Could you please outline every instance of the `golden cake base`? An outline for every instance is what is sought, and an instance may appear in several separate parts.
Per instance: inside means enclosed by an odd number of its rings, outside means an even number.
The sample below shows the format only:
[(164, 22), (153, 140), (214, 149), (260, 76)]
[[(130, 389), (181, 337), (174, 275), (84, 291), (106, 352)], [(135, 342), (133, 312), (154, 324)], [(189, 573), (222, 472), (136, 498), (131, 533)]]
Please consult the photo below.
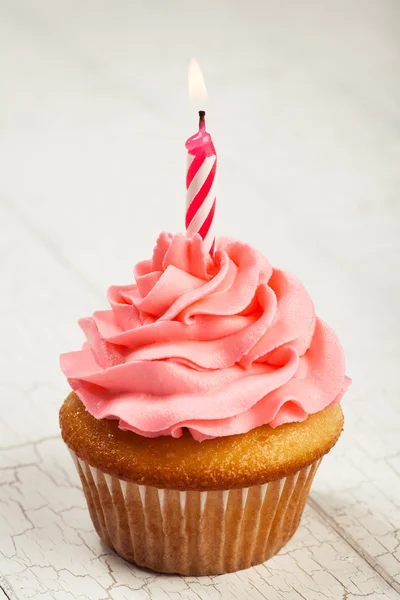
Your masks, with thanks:
[(206, 440), (201, 443), (193, 439), (187, 430), (179, 439), (168, 436), (148, 438), (129, 431), (122, 431), (118, 426), (118, 420), (106, 419), (97, 420), (88, 412), (76, 393), (71, 393), (62, 405), (60, 412), (60, 422), (63, 439), (69, 448), (80, 458), (101, 471), (123, 480), (158, 488), (188, 491), (228, 490), (251, 487), (287, 477), (310, 465), (327, 453), (339, 438), (343, 425), (343, 414), (339, 404), (309, 416), (305, 421), (286, 424), (273, 429), (268, 424), (258, 427), (246, 433)]
[(93, 523), (100, 537), (122, 557), (141, 566), (162, 572), (189, 575), (214, 575), (244, 569), (263, 562), (276, 554), (297, 530), (313, 478), (322, 458), (338, 440), (343, 426), (343, 415), (339, 404), (309, 416), (304, 422), (287, 424), (273, 429), (266, 424), (246, 433), (197, 442), (186, 432), (178, 439), (167, 436), (150, 439), (118, 428), (118, 421), (108, 419), (98, 420), (89, 414), (76, 394), (72, 392), (61, 407), (60, 416), (62, 435), (73, 456), (80, 476)]

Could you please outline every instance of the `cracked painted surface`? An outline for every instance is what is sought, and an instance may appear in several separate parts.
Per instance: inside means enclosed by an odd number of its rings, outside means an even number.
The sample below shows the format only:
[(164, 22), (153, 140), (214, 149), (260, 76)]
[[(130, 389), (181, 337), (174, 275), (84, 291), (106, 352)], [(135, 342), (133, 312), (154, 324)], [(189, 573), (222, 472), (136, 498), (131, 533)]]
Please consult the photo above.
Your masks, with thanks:
[[(144, 3), (106, 2), (0, 0), (0, 56), (3, 65), (0, 81), (0, 257), (1, 265), (0, 324), (3, 350), (0, 354), (0, 600), (52, 599), (59, 600), (151, 600), (266, 599), (399, 600), (400, 596), (400, 385), (397, 375), (400, 356), (399, 286), (398, 119), (400, 80), (393, 75), (399, 52), (399, 4), (392, 1), (339, 0), (323, 7), (315, 0), (290, 5), (254, 1), (245, 13), (241, 2), (202, 2), (203, 20), (209, 32), (207, 47), (193, 36), (194, 15), (183, 0), (157, 4), (153, 11)], [(71, 457), (58, 436), (58, 408), (68, 389), (58, 369), (58, 353), (78, 347), (82, 340), (76, 319), (106, 305), (104, 290), (111, 283), (129, 281), (132, 265), (149, 254), (159, 229), (181, 230), (183, 218), (184, 141), (194, 128), (184, 89), (186, 58), (195, 52), (204, 66), (213, 100), (209, 123), (220, 155), (219, 227), (227, 234), (249, 240), (267, 254), (273, 263), (296, 272), (307, 286), (321, 315), (336, 329), (345, 346), (353, 384), (343, 403), (346, 419), (344, 436), (319, 469), (301, 527), (287, 547), (267, 564), (231, 575), (202, 579), (155, 575), (127, 564), (101, 543), (93, 530)], [(232, 137), (232, 124), (240, 113), (243, 122)], [(243, 197), (250, 208), (243, 212)]]
[[(2, 535), (1, 556), (1, 574), (12, 592), (11, 597), (22, 598), (46, 597), (57, 598), (88, 598), (92, 600), (130, 598), (135, 590), (135, 598), (216, 598), (225, 597), (282, 599), (290, 592), (292, 598), (344, 598), (347, 593), (349, 598), (370, 594), (379, 599), (399, 597), (349, 545), (309, 507), (306, 512), (301, 529), (285, 550), (267, 564), (237, 574), (211, 578), (186, 578), (156, 575), (130, 566), (103, 545), (94, 533), (69, 454), (59, 439), (51, 439), (26, 446), (36, 457), (35, 464), (21, 464), (19, 450), (11, 458), (9, 466), (15, 476), (1, 496)], [(11, 451), (1, 449), (0, 456)]]

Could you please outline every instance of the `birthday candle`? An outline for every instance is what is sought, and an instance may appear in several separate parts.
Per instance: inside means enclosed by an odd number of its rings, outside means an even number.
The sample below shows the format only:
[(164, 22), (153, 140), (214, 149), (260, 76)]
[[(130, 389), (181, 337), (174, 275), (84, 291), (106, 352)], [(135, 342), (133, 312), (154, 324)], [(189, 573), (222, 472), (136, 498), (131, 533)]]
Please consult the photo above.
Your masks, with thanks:
[[(205, 110), (199, 110), (199, 131), (189, 138), (186, 143), (188, 154), (186, 184), (186, 229), (188, 237), (198, 232), (203, 240), (206, 251), (213, 255), (215, 244), (215, 238), (213, 223), (216, 205), (216, 194), (215, 187), (217, 159), (215, 149), (210, 134), (206, 131), (205, 116)], [(189, 67), (189, 90), (192, 98), (197, 104), (205, 102), (207, 95), (202, 73), (197, 62), (192, 60)]]
[(215, 243), (215, 237), (213, 229), (213, 223), (216, 205), (215, 182), (217, 159), (215, 149), (210, 135), (205, 129), (205, 111), (199, 111), (199, 131), (187, 140), (186, 145), (188, 152), (188, 166), (186, 180), (186, 228), (188, 236), (198, 232), (203, 239), (206, 250), (213, 254)]

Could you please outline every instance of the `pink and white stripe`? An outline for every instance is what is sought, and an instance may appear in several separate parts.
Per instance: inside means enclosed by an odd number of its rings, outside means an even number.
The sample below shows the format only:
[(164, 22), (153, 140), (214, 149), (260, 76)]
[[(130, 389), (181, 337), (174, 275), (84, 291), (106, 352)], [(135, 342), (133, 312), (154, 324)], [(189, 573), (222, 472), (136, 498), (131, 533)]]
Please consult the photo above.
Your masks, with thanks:
[(204, 240), (205, 249), (212, 255), (214, 251), (215, 243), (215, 237), (213, 227), (213, 223), (216, 204), (215, 178), (216, 172), (217, 158), (215, 152), (208, 156), (208, 152), (195, 153), (195, 155), (188, 153), (188, 164), (186, 182), (187, 195), (186, 196), (186, 228), (188, 236), (198, 232)]

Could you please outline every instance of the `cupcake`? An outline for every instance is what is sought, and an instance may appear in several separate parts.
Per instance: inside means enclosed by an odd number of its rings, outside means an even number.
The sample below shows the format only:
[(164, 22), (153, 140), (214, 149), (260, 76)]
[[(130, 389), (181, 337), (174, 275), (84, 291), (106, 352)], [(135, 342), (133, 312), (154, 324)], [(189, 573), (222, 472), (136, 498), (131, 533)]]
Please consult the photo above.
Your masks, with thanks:
[(60, 409), (61, 434), (71, 452), (81, 480), (94, 527), (103, 541), (126, 559), (153, 570), (188, 575), (212, 575), (238, 570), (263, 562), (278, 552), (297, 530), (315, 472), (325, 454), (333, 447), (342, 432), (343, 416), (339, 402), (348, 385), (343, 350), (334, 332), (315, 314), (314, 306), (304, 286), (295, 276), (273, 267), (263, 255), (245, 243), (219, 237), (213, 257), (204, 250), (200, 235), (189, 236), (160, 234), (151, 259), (135, 265), (133, 282), (124, 286), (111, 286), (107, 292), (111, 309), (99, 311), (79, 322), (86, 337), (82, 350), (61, 355), (61, 367), (73, 390)]

